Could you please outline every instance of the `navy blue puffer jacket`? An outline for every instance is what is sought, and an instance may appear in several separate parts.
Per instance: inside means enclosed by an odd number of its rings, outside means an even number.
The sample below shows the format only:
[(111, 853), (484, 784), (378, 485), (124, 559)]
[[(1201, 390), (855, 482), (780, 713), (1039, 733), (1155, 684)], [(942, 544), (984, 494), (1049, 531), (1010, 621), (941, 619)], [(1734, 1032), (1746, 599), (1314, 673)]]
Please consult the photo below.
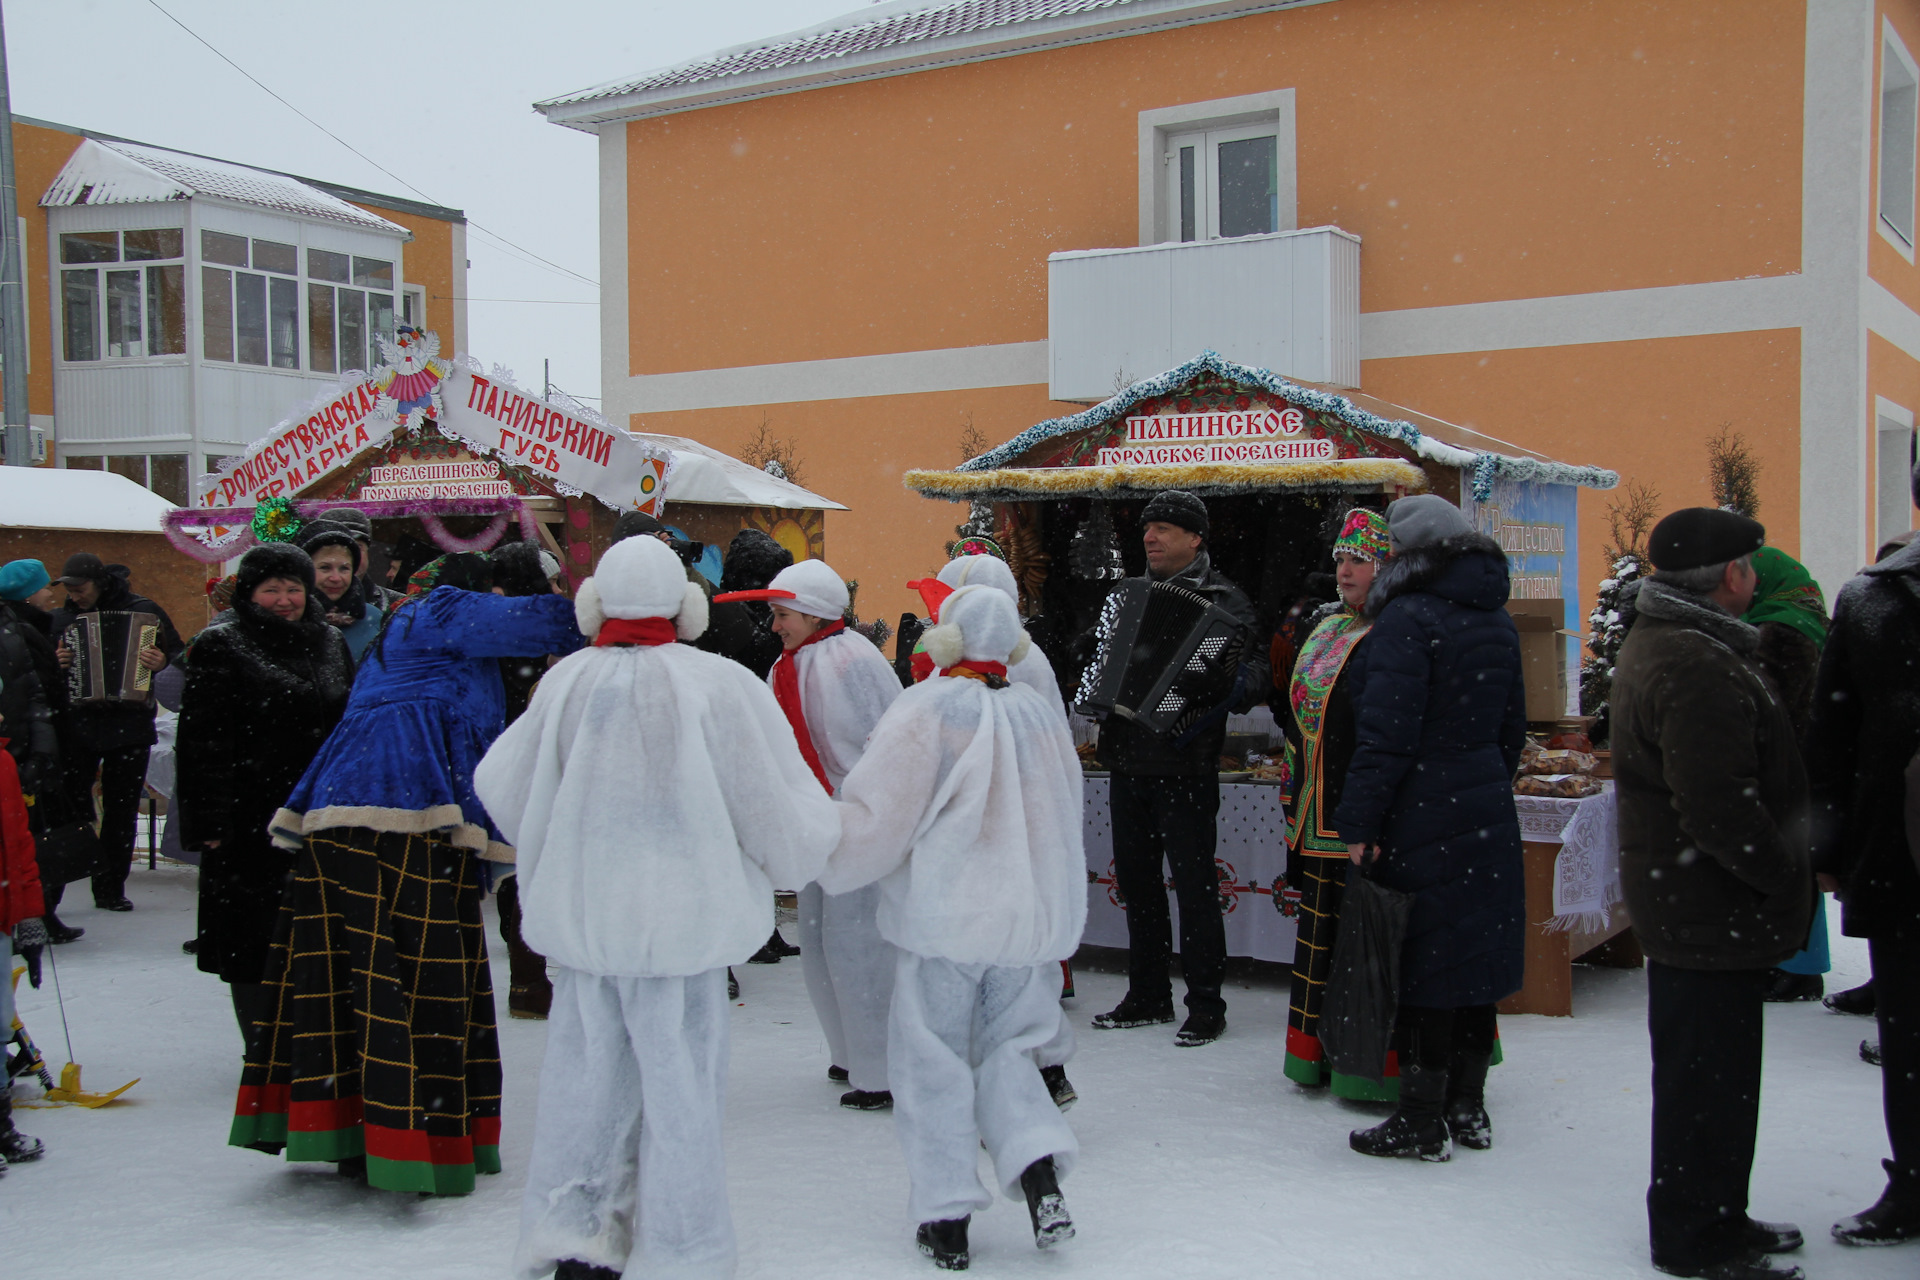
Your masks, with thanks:
[(1403, 553), (1387, 563), (1372, 587), (1366, 610), (1377, 619), (1346, 669), (1354, 690), (1357, 743), (1334, 820), (1344, 842), (1379, 844), (1383, 852), (1372, 874), (1386, 886), (1415, 894), (1402, 961), (1402, 1004), (1450, 1009), (1494, 1002), (1521, 988), (1524, 968), (1525, 900), (1522, 845), (1511, 785), (1525, 736), (1525, 702), (1517, 631), (1503, 606), (1509, 596), (1509, 565), (1496, 543), (1481, 534), (1464, 534)]

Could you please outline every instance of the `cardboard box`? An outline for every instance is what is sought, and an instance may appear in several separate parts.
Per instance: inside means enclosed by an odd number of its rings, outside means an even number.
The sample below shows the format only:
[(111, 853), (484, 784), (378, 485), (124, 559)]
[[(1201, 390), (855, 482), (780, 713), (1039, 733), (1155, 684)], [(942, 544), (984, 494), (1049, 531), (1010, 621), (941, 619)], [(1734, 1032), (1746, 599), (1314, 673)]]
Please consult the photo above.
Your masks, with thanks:
[(1529, 722), (1559, 720), (1566, 715), (1568, 688), (1566, 639), (1576, 634), (1564, 629), (1565, 603), (1560, 597), (1508, 601), (1506, 608), (1518, 628), (1526, 695), (1526, 715)]

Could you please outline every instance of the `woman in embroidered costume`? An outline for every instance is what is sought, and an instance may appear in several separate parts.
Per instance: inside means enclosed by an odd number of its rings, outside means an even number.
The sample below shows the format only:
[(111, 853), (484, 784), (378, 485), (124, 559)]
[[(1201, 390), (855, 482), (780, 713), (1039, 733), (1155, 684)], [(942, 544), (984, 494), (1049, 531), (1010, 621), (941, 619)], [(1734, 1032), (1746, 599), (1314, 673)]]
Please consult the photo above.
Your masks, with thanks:
[(1377, 569), (1390, 553), (1385, 516), (1365, 508), (1349, 511), (1333, 550), (1340, 601), (1323, 608), (1295, 663), (1289, 695), (1301, 758), (1295, 798), (1288, 823), (1288, 890), (1275, 901), (1281, 910), (1297, 910), (1296, 956), (1293, 967), (1284, 1070), (1286, 1077), (1306, 1086), (1331, 1085), (1334, 1094), (1358, 1100), (1391, 1101), (1395, 1096), (1396, 1063), (1389, 1056), (1386, 1085), (1335, 1073), (1325, 1064), (1317, 1031), (1345, 883), (1348, 851), (1331, 822), (1354, 745), (1352, 694), (1339, 677), (1370, 625), (1361, 612)]
[(501, 1079), (490, 976), (480, 911), (482, 857), (511, 862), (512, 851), (473, 793), (472, 771), (505, 724), (500, 658), (569, 653), (583, 645), (569, 600), (554, 594), (542, 574), (500, 571), (484, 554), (445, 556), (420, 570), (361, 665), (344, 717), (271, 823), (275, 842), (298, 852), (294, 879), (286, 891), (266, 970), (271, 1015), (250, 1043), (229, 1142), (305, 1161), (331, 1161), (386, 1190), (458, 1194), (473, 1191), (476, 1172), (497, 1172)]
[[(785, 647), (767, 679), (792, 728), (802, 755), (827, 794), (834, 794), (862, 755), (870, 733), (902, 689), (892, 667), (873, 643), (844, 625), (850, 599), (844, 580), (822, 560), (805, 560), (781, 570), (766, 589), (717, 595), (714, 603), (761, 600), (773, 606), (773, 628)], [(877, 930), (878, 887), (828, 895), (816, 882), (799, 893), (799, 926), (802, 963), (810, 995), (832, 1055), (828, 1078), (853, 1086), (839, 1101), (849, 1109), (876, 1110), (893, 1105), (887, 1079), (887, 1021), (897, 952)]]

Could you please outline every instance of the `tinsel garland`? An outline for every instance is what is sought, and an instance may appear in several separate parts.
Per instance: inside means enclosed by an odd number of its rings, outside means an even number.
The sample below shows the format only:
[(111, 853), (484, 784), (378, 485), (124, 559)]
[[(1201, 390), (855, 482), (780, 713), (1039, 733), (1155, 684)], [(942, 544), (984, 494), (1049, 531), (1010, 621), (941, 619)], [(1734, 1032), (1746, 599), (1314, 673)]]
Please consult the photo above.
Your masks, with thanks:
[[(427, 519), (455, 515), (495, 517), (504, 532), (504, 521), (517, 514), (522, 540), (538, 543), (537, 521), (523, 498), (440, 498), (367, 502), (342, 498), (269, 500), (283, 502), (304, 521), (330, 508), (349, 507), (362, 511), (371, 519), (419, 517), (437, 546), (449, 552), (467, 549), (441, 540), (464, 541), (433, 527)], [(203, 564), (217, 564), (239, 556), (259, 542), (250, 526), (254, 508), (207, 509), (181, 508), (169, 512), (162, 518), (162, 531), (177, 550)], [(242, 532), (212, 548), (185, 530), (213, 525), (239, 526)]]
[(1169, 464), (997, 469), (984, 472), (914, 470), (904, 474), (905, 487), (934, 499), (1009, 502), (1091, 495), (1106, 500), (1141, 499), (1168, 488), (1180, 488), (1204, 497), (1266, 492), (1355, 492), (1395, 486), (1412, 493), (1425, 492), (1429, 485), (1426, 473), (1413, 463), (1397, 458), (1365, 458), (1340, 460), (1273, 463)]
[(1249, 368), (1210, 350), (1172, 370), (1135, 383), (1114, 396), (1079, 413), (1036, 423), (1002, 445), (960, 464), (959, 472), (998, 471), (1045, 441), (1105, 426), (1122, 418), (1140, 402), (1173, 393), (1202, 374), (1212, 373), (1244, 385), (1257, 387), (1304, 408), (1329, 414), (1366, 433), (1407, 446), (1426, 461), (1473, 470), (1472, 485), (1476, 499), (1485, 502), (1491, 495), (1495, 477), (1607, 489), (1618, 486), (1618, 474), (1609, 470), (1464, 450), (1426, 436), (1412, 423), (1384, 418), (1360, 408), (1345, 397), (1292, 383), (1268, 370)]

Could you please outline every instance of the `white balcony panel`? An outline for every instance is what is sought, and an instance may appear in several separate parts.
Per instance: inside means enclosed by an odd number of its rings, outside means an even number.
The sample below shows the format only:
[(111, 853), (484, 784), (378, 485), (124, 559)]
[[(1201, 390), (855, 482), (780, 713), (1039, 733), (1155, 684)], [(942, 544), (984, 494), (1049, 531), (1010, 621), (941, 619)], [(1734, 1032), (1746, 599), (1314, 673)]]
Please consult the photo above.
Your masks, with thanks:
[(139, 441), (188, 438), (191, 434), (187, 391), (190, 372), (184, 361), (169, 364), (59, 363), (55, 368), (56, 435), (61, 443)]
[(338, 376), (222, 364), (202, 365), (198, 411), (202, 440), (210, 445), (246, 445), (268, 433), (280, 421), (308, 405), (322, 390), (339, 382)]
[(1056, 253), (1049, 257), (1050, 395), (1055, 400), (1094, 402), (1132, 381), (1172, 368), (1209, 348), (1242, 363), (1309, 381), (1352, 387), (1359, 385), (1359, 239), (1336, 228), (1323, 228), (1211, 241)]

